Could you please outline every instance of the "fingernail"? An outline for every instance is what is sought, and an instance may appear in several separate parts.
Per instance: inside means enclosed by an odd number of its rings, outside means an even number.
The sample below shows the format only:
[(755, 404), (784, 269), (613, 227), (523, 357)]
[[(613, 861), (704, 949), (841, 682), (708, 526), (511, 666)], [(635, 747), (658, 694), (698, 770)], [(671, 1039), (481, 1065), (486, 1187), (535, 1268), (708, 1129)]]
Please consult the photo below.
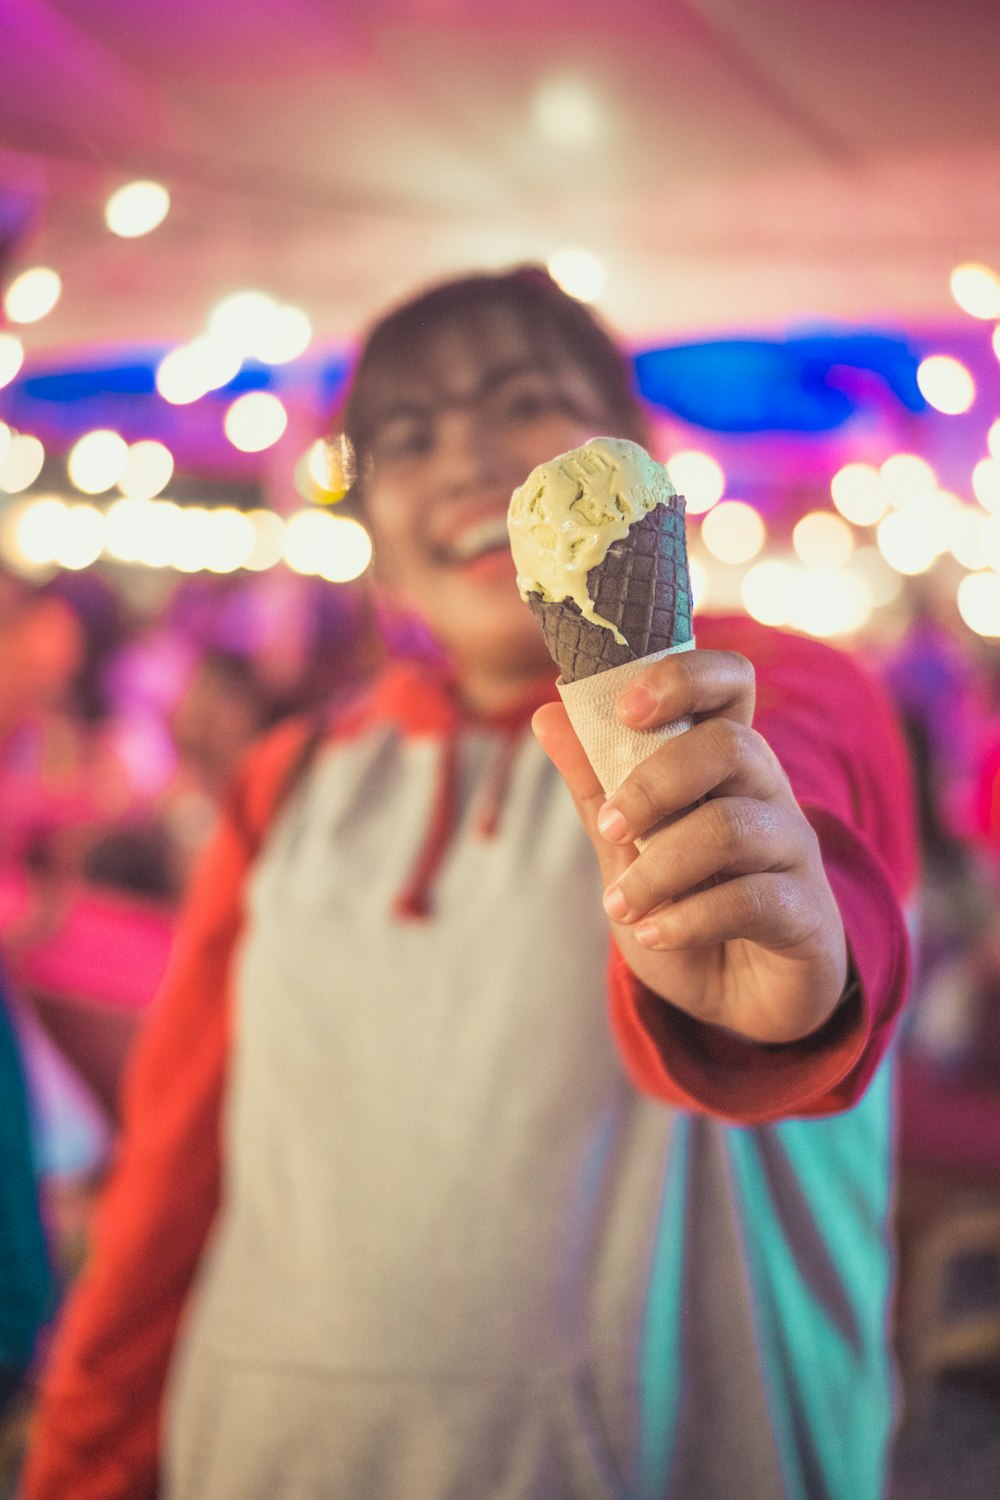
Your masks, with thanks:
[(645, 688), (637, 687), (628, 690), (618, 699), (617, 708), (620, 717), (633, 720), (639, 720), (648, 716), (655, 706), (654, 695)]
[(627, 822), (620, 810), (609, 804), (605, 804), (598, 816), (597, 825), (599, 832), (606, 838), (613, 841), (621, 840), (627, 832)]
[(659, 940), (659, 931), (655, 922), (648, 921), (639, 924), (634, 930), (634, 935), (637, 941), (644, 946), (655, 947)]
[(627, 913), (627, 901), (620, 887), (613, 885), (605, 891), (603, 899), (604, 909), (609, 916), (616, 920), (621, 920)]

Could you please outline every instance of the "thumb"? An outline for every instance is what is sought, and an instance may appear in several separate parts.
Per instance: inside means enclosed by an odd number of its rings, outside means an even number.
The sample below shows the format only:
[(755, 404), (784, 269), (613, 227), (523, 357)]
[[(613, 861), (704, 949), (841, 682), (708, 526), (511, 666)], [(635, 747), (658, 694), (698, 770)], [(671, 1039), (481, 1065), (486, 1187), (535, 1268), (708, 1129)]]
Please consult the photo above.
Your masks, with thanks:
[(597, 827), (597, 818), (605, 799), (604, 791), (562, 704), (549, 703), (537, 710), (532, 719), (532, 728), (537, 740), (566, 783), (584, 827), (595, 849), (605, 884), (612, 883), (638, 856), (634, 845), (615, 845), (603, 838)]

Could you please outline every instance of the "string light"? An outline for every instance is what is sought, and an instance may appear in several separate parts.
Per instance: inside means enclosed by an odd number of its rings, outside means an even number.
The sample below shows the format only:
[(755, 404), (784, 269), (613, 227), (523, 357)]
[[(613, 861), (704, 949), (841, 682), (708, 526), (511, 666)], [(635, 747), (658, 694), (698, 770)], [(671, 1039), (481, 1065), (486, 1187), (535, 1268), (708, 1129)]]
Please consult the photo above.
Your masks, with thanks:
[(886, 561), (898, 572), (910, 576), (927, 572), (939, 555), (938, 538), (932, 530), (915, 518), (902, 511), (892, 511), (879, 523), (877, 531), (878, 547)]
[(7, 448), (6, 455), (0, 468), (0, 489), (12, 494), (19, 493), (29, 488), (41, 474), (45, 459), (44, 447), (39, 439), (29, 434), (13, 433)]
[(1000, 317), (1000, 277), (988, 267), (975, 263), (968, 263), (957, 266), (951, 273), (950, 282), (951, 291), (955, 301), (963, 311), (979, 319), (992, 320)]
[(725, 490), (725, 474), (718, 462), (707, 453), (697, 450), (683, 450), (672, 455), (667, 464), (668, 472), (677, 492), (685, 497), (687, 515), (702, 514), (710, 510), (721, 498)]
[(720, 561), (732, 564), (740, 564), (748, 561), (759, 553), (764, 544), (766, 533), (764, 523), (758, 512), (746, 502), (735, 500), (719, 502), (704, 518), (701, 533), (705, 548)]
[(971, 481), (974, 494), (982, 507), (992, 513), (1000, 513), (1000, 460), (993, 458), (984, 458), (977, 463), (972, 472)]
[(24, 357), (24, 349), (20, 339), (15, 335), (8, 332), (0, 332), (0, 388), (5, 387), (15, 378), (21, 368)]
[(879, 479), (881, 490), (892, 506), (899, 507), (912, 498), (933, 491), (938, 483), (935, 471), (928, 461), (913, 453), (898, 453), (885, 460), (879, 471)]
[(894, 601), (902, 591), (903, 581), (901, 575), (889, 566), (877, 546), (867, 546), (854, 551), (847, 565), (847, 569), (858, 574), (867, 586), (873, 607), (885, 607)]
[(987, 444), (991, 455), (995, 460), (1000, 460), (1000, 418), (992, 423), (987, 436)]
[(928, 404), (943, 414), (952, 415), (962, 414), (972, 406), (976, 392), (975, 384), (969, 371), (959, 360), (947, 355), (932, 355), (922, 360), (917, 369), (916, 376), (918, 386)]
[(122, 186), (113, 192), (106, 201), (104, 212), (106, 226), (118, 236), (124, 238), (138, 238), (151, 232), (163, 222), (170, 208), (170, 194), (161, 183), (149, 180), (136, 180)]
[(83, 436), (73, 446), (67, 459), (67, 469), (71, 481), (76, 488), (88, 494), (99, 494), (114, 487), (125, 470), (129, 455), (128, 445), (118, 433), (108, 429), (97, 429)]
[(584, 248), (568, 247), (554, 252), (548, 262), (548, 271), (554, 281), (566, 294), (584, 303), (594, 303), (599, 299), (605, 289), (607, 274), (604, 264), (596, 254)]
[(770, 626), (780, 626), (788, 624), (793, 606), (793, 588), (796, 569), (788, 563), (779, 559), (767, 559), (748, 569), (741, 582), (741, 597), (743, 605), (749, 615), (760, 623)]
[(889, 503), (881, 484), (880, 471), (870, 464), (855, 462), (843, 466), (831, 479), (831, 496), (838, 511), (851, 523), (861, 526), (875, 525), (885, 514)]
[(220, 341), (209, 336), (202, 336), (168, 352), (158, 366), (155, 381), (159, 394), (171, 404), (180, 405), (189, 404), (200, 399), (211, 390), (219, 389), (229, 384), (241, 370), (242, 358), (239, 353)]
[(272, 446), (281, 438), (287, 426), (287, 414), (279, 398), (269, 392), (253, 391), (238, 397), (227, 410), (224, 421), (224, 430), (229, 441), (240, 451), (251, 453), (261, 452)]
[(143, 440), (129, 444), (125, 466), (117, 482), (122, 494), (131, 499), (150, 499), (161, 493), (170, 481), (174, 470), (173, 457), (165, 445), (155, 440)]
[(69, 507), (59, 498), (52, 496), (40, 496), (24, 505), (19, 514), (14, 528), (14, 542), (16, 559), (36, 567), (46, 567), (53, 563), (59, 536), (66, 522)]
[(104, 546), (106, 526), (104, 514), (93, 505), (86, 502), (66, 506), (66, 513), (61, 525), (56, 532), (56, 544), (53, 554), (53, 561), (59, 566), (68, 570), (79, 571), (91, 566), (100, 556)]
[(841, 517), (828, 511), (814, 511), (801, 518), (794, 528), (792, 538), (794, 550), (803, 563), (811, 567), (839, 567), (845, 563), (854, 549), (854, 536), (849, 526)]
[(865, 625), (872, 612), (872, 599), (865, 579), (857, 572), (826, 568), (808, 568), (800, 571), (793, 582), (789, 623), (796, 628), (816, 637), (825, 638), (854, 634)]
[(1000, 637), (1000, 575), (992, 572), (968, 574), (959, 584), (957, 592), (957, 606), (962, 619), (973, 632), (984, 637)]
[(275, 566), (282, 558), (284, 551), (284, 539), (285, 525), (281, 516), (268, 509), (258, 508), (248, 512), (246, 516), (254, 531), (254, 545), (242, 564), (247, 571), (260, 572)]
[(47, 315), (55, 306), (59, 299), (62, 288), (61, 278), (54, 269), (47, 267), (34, 267), (23, 272), (9, 285), (4, 296), (4, 309), (11, 322), (23, 324), (35, 323)]

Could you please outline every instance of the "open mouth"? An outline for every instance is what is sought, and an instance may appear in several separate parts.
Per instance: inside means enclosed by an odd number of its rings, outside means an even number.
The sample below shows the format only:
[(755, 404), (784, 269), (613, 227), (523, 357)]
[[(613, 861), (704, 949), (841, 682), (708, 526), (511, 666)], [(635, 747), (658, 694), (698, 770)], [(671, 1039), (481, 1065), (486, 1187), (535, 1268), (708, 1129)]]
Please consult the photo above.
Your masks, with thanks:
[(490, 554), (509, 549), (508, 529), (505, 516), (491, 516), (475, 522), (461, 529), (446, 543), (436, 549), (441, 562), (455, 566), (462, 566)]

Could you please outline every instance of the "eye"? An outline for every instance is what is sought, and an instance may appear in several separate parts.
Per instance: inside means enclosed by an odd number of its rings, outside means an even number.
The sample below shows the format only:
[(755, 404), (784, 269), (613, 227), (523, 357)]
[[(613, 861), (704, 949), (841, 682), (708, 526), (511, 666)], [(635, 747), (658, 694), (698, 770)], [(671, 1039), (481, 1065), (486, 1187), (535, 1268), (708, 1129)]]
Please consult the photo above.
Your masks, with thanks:
[(403, 461), (410, 458), (423, 456), (432, 449), (434, 438), (432, 424), (428, 419), (408, 416), (404, 418), (394, 418), (376, 430), (371, 441), (371, 451), (374, 462), (383, 464)]

